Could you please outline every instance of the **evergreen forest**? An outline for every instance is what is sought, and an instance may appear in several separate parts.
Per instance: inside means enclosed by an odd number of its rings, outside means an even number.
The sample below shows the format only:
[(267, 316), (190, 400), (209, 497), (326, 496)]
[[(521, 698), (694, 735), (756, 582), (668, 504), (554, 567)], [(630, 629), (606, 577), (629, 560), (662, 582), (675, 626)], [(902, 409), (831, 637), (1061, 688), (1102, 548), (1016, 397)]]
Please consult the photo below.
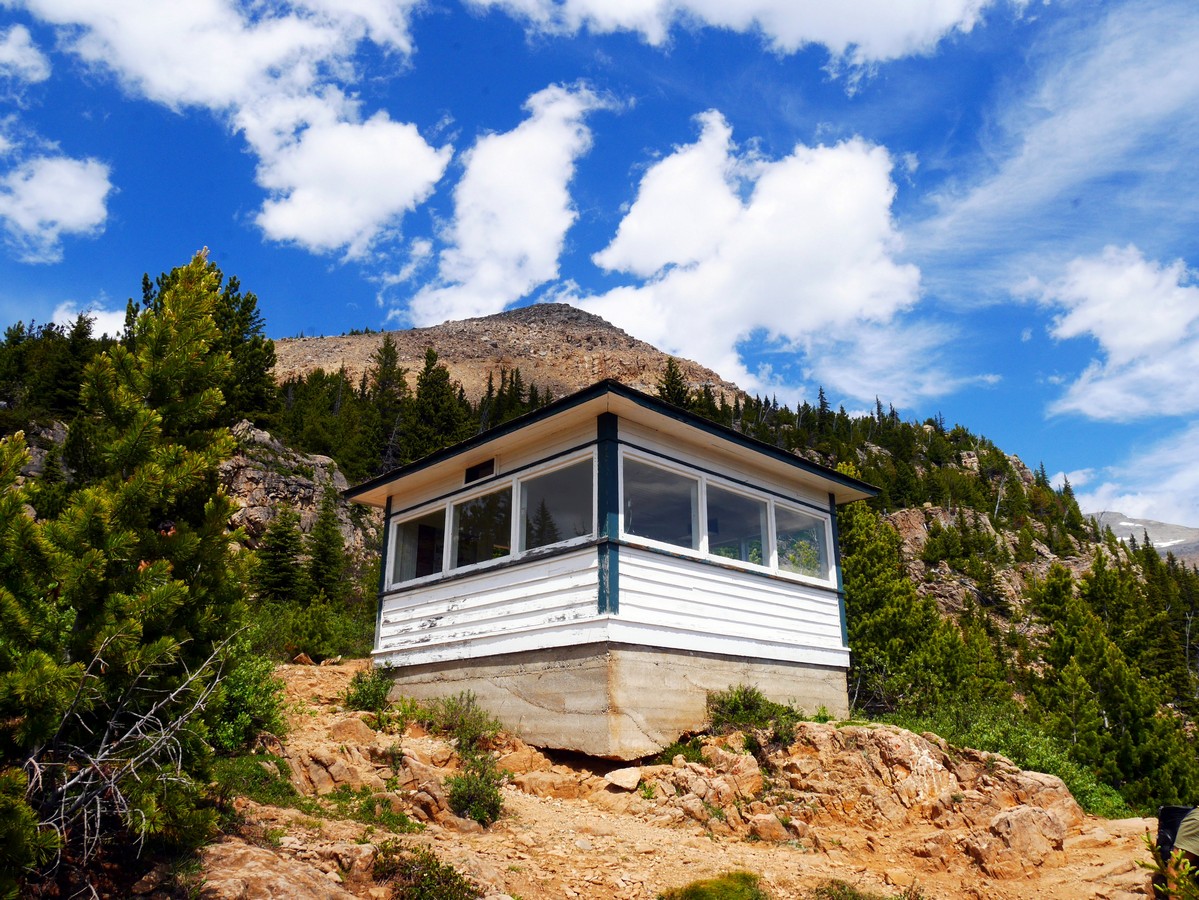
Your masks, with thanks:
[[(368, 652), (374, 623), (378, 556), (348, 554), (337, 524), (339, 496), (325, 484), (315, 519), (305, 534), (296, 510), (281, 507), (258, 540), (228, 526), (234, 505), (219, 483), (219, 466), (237, 450), (230, 427), (246, 419), (297, 451), (330, 456), (351, 483), (372, 477), (551, 402), (548, 392), (525, 382), (519, 369), (495, 371), (482, 398), (467, 398), (430, 347), (419, 373), (404, 371), (386, 334), (362, 378), (320, 370), (275, 384), (274, 351), (255, 297), (201, 254), (186, 265), (143, 282), (120, 338), (97, 337), (86, 315), (69, 325), (14, 323), (0, 342), (0, 897), (78, 889), (91, 861), (105, 853), (179, 851), (208, 840), (221, 826), (224, 799), (211, 787), (214, 762), (245, 751), (260, 733), (283, 727), (274, 664), (304, 652), (315, 660)], [(1021, 766), (1061, 775), (1085, 809), (1111, 816), (1199, 798), (1199, 758), (1190, 737), (1199, 712), (1199, 571), (1141, 541), (1124, 544), (1083, 517), (1068, 483), (1053, 487), (1042, 465), (1032, 472), (981, 435), (938, 418), (909, 422), (880, 401), (867, 416), (832, 408), (824, 394), (793, 409), (767, 397), (725, 397), (687, 384), (672, 360), (658, 378), (658, 397), (737, 431), (862, 478), (880, 488), (878, 497), (841, 508), (838, 524), (852, 662), (849, 692), (857, 715), (938, 733), (952, 743), (1002, 752)], [(906, 559), (893, 516), (903, 510), (930, 515), (919, 560)], [(965, 586), (962, 602), (947, 607), (929, 587), (939, 579)], [(36, 454), (40, 475), (21, 475)]]

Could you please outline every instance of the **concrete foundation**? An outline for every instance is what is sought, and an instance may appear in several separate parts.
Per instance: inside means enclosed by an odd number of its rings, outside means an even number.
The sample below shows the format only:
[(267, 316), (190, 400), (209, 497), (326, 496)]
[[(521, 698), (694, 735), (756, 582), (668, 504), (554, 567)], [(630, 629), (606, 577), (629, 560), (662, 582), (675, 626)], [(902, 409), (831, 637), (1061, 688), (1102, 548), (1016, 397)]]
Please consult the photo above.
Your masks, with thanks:
[(743, 683), (756, 686), (771, 700), (790, 703), (811, 714), (823, 705), (835, 717), (848, 715), (846, 675), (842, 669), (612, 643), (598, 643), (393, 669), (394, 694), (427, 699), (472, 690), (482, 706), (498, 718), (506, 728), (535, 746), (577, 751), (596, 756), (629, 760), (657, 753), (685, 732), (699, 729), (705, 722), (707, 692)]

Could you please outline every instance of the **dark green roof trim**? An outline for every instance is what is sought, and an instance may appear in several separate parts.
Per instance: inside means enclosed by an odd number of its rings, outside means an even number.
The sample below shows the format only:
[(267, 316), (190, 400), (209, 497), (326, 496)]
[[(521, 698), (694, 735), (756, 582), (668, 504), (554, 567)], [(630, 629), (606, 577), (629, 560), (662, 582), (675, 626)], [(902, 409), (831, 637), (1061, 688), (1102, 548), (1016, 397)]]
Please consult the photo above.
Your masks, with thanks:
[(879, 489), (865, 482), (824, 466), (813, 463), (765, 442), (742, 434), (733, 429), (676, 407), (657, 398), (629, 387), (613, 379), (606, 379), (459, 443), (343, 491), (343, 497), (351, 500), (364, 493), (398, 478), (439, 464), (502, 437), (608, 394), (614, 394), (661, 415), (727, 440), (731, 443), (871, 496), (877, 496)]

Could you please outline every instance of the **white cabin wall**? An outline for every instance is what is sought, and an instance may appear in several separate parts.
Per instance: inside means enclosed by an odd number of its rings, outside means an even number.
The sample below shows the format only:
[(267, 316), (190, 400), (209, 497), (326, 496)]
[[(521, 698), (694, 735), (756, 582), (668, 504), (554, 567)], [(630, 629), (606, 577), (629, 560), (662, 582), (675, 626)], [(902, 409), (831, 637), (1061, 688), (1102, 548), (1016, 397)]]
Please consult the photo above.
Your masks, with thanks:
[(373, 654), (377, 665), (413, 665), (602, 640), (602, 620), (597, 605), (599, 565), (594, 545), (576, 551), (481, 572), (475, 575), (383, 595), (378, 641)]
[(848, 648), (843, 644), (838, 593), (832, 591), (623, 545), (619, 552), (619, 606), (610, 626), (613, 640), (626, 640), (639, 629), (645, 634), (637, 643), (699, 651), (831, 666), (848, 666)]

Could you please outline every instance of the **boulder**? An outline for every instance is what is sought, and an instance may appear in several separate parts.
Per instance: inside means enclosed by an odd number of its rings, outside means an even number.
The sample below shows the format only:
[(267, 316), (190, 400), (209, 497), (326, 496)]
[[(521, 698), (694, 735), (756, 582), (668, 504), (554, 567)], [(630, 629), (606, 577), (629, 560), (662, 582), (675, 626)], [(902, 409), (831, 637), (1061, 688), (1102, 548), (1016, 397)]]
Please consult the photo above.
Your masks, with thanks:
[(199, 893), (201, 900), (271, 900), (284, 896), (292, 900), (353, 900), (354, 895), (340, 887), (314, 866), (292, 858), (275, 854), (266, 849), (249, 845), (235, 838), (227, 838), (202, 850), (204, 881)]

